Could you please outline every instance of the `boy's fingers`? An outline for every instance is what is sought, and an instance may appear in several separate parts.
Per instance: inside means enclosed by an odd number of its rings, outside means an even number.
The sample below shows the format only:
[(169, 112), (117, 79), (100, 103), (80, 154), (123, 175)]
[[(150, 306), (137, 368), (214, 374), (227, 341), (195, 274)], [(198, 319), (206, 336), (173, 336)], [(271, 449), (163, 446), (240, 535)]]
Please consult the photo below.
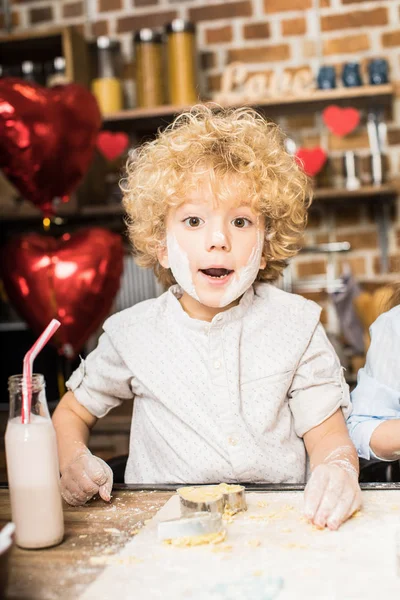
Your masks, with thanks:
[(79, 477), (73, 477), (73, 482), (74, 480), (82, 492), (91, 497), (97, 493), (99, 488), (99, 485), (95, 483), (85, 470), (84, 470), (79, 473)]
[(96, 494), (99, 493), (102, 499), (106, 501), (110, 500), (113, 481), (113, 474), (111, 469), (103, 460), (89, 453), (81, 456), (65, 471), (61, 479), (61, 492), (63, 497), (67, 503), (73, 506), (78, 506), (84, 504)]
[(327, 475), (324, 470), (320, 471), (317, 469), (313, 472), (309, 481), (306, 486), (304, 494), (304, 514), (308, 519), (313, 520), (316, 514), (322, 499), (327, 482)]
[[(319, 527), (325, 527), (328, 519), (333, 512), (337, 510), (339, 514), (349, 508), (349, 503), (348, 492), (346, 492), (344, 478), (339, 474), (333, 473), (329, 479), (320, 504), (314, 518), (314, 523)], [(352, 499), (352, 492), (350, 492), (350, 502)]]
[(352, 514), (351, 509), (354, 503), (356, 492), (355, 490), (351, 490), (344, 494), (336, 507), (332, 512), (327, 521), (327, 524), (330, 529), (336, 529)]
[(359, 485), (357, 485), (357, 488), (355, 496), (351, 507), (349, 516), (353, 515), (356, 511), (360, 509), (362, 505), (362, 494)]
[(112, 476), (111, 479), (107, 481), (108, 482), (99, 488), (99, 494), (102, 499), (107, 502), (109, 502), (111, 498), (111, 494), (113, 482)]
[(63, 477), (61, 480), (61, 492), (63, 497), (67, 502), (73, 506), (79, 506), (83, 504), (89, 500), (93, 495), (92, 493), (88, 493), (81, 489), (78, 483), (72, 479), (68, 478), (63, 482)]
[(105, 470), (107, 475), (107, 479), (105, 483), (101, 486), (100, 485), (99, 491), (100, 497), (104, 500), (108, 502), (111, 498), (111, 494), (113, 483), (113, 473), (111, 468), (105, 463), (103, 463), (103, 467)]
[(62, 497), (69, 505), (73, 505), (73, 499), (68, 489), (62, 485), (61, 486), (61, 493)]
[(108, 474), (105, 467), (107, 466), (102, 460), (98, 458), (93, 456), (88, 456), (84, 462), (84, 467), (87, 474), (90, 479), (96, 484), (100, 487), (105, 484), (108, 478)]

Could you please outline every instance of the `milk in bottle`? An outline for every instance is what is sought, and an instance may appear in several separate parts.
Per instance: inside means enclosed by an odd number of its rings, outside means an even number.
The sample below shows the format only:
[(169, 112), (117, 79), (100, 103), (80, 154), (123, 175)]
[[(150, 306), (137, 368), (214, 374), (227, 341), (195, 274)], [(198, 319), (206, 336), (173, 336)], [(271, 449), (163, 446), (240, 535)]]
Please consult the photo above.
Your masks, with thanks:
[(12, 518), (16, 526), (16, 543), (21, 547), (29, 549), (42, 548), (56, 545), (62, 541), (64, 533), (62, 505), (59, 482), (59, 471), (55, 431), (52, 424), (48, 410), (45, 392), (45, 384), (43, 376), (39, 374), (32, 374), (32, 401), (29, 423), (23, 424), (21, 418), (22, 392), (22, 374), (9, 377), (10, 413), (5, 439), (8, 480), (11, 500)]

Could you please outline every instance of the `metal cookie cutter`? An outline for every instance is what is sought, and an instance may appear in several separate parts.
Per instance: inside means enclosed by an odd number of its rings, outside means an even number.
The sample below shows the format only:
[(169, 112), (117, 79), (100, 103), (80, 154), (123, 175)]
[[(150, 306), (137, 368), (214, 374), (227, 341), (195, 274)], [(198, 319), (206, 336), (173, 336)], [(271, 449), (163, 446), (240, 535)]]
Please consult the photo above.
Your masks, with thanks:
[(225, 504), (224, 501), (223, 493), (218, 490), (218, 486), (195, 486), (191, 487), (183, 487), (178, 489), (177, 491), (180, 498), (181, 514), (184, 515), (188, 515), (194, 512), (200, 512), (223, 513)]
[(180, 499), (181, 507), (181, 514), (184, 515), (194, 512), (203, 511), (235, 514), (240, 511), (247, 510), (244, 486), (233, 484), (222, 483), (218, 485), (185, 487), (177, 489)]
[(233, 514), (242, 511), (247, 510), (247, 506), (245, 494), (245, 487), (240, 485), (234, 484), (227, 484), (223, 483), (219, 485), (219, 486), (223, 492), (224, 504), (224, 508), (225, 512), (229, 512)]
[(196, 512), (185, 517), (163, 521), (158, 523), (158, 539), (161, 541), (182, 538), (208, 535), (219, 532), (223, 530), (222, 517), (220, 513), (200, 512)]

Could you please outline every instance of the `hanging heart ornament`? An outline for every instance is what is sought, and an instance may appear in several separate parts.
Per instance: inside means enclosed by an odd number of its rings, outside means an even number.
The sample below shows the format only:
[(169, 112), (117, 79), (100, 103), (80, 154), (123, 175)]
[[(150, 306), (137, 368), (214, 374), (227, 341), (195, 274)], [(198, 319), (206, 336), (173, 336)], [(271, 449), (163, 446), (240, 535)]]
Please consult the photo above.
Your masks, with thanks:
[(7, 295), (15, 308), (35, 332), (40, 333), (53, 318), (59, 319), (62, 325), (53, 339), (61, 353), (71, 357), (78, 353), (91, 334), (97, 330), (109, 312), (114, 298), (119, 288), (123, 262), (123, 249), (121, 236), (103, 228), (90, 228), (71, 234), (67, 233), (58, 239), (33, 233), (10, 239), (1, 251), (1, 274)]
[(46, 88), (14, 78), (5, 78), (0, 81), (0, 168), (24, 198), (37, 206), (46, 214), (52, 215), (53, 211), (52, 202), (56, 197), (66, 201), (69, 195), (78, 185), (89, 167), (93, 154), (99, 129), (101, 125), (101, 116), (94, 96), (83, 87), (77, 84), (70, 84)]
[(335, 105), (331, 105), (324, 109), (323, 114), (323, 121), (329, 130), (336, 135), (342, 137), (354, 131), (359, 125), (361, 116), (358, 110), (350, 107), (348, 108), (342, 108)]
[(296, 158), (298, 162), (308, 176), (312, 177), (319, 173), (323, 167), (327, 159), (327, 154), (322, 148), (318, 147), (312, 148), (299, 148), (296, 153)]

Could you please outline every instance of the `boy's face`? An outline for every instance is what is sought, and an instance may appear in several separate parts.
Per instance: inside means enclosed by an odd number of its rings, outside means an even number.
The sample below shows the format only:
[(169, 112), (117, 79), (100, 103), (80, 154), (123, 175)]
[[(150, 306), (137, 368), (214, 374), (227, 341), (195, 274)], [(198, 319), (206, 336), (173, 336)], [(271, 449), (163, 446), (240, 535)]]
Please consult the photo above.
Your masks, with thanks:
[(184, 290), (184, 294), (180, 301), (192, 317), (210, 319), (222, 309), (226, 309), (238, 303), (241, 296), (253, 283), (260, 268), (265, 268), (266, 262), (262, 255), (264, 243), (265, 227), (264, 218), (256, 214), (247, 201), (243, 188), (238, 184), (237, 177), (233, 175), (225, 186), (225, 198), (217, 204), (206, 179), (199, 187), (187, 193), (186, 201), (177, 208), (170, 209), (167, 218), (167, 245), (159, 254), (159, 262), (166, 268), (171, 268), (175, 278)]

